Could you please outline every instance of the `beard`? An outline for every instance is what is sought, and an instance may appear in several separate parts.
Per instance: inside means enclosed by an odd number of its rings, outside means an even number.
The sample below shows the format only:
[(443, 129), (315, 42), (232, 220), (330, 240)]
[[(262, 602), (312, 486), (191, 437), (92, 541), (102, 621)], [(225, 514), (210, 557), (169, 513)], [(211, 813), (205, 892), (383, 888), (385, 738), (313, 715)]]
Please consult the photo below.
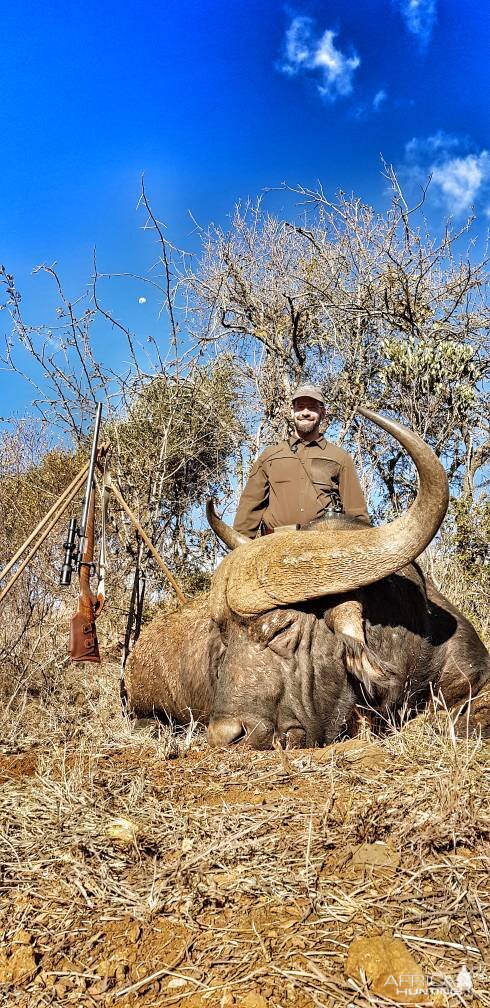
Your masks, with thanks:
[(305, 433), (309, 434), (313, 432), (319, 425), (319, 420), (294, 419), (295, 426), (297, 433)]

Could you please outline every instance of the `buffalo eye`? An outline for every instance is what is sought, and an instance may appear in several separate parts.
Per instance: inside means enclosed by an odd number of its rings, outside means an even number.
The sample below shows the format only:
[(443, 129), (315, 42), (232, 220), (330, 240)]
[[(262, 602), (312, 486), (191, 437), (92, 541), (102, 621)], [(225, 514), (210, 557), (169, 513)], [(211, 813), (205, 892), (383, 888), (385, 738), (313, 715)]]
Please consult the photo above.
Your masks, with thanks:
[(294, 618), (293, 613), (286, 613), (281, 610), (276, 610), (253, 619), (246, 627), (247, 636), (264, 647), (268, 645), (271, 639), (290, 626)]
[(226, 654), (226, 648), (222, 646), (222, 648), (216, 659), (215, 666), (216, 680), (219, 680), (221, 671), (224, 663), (224, 659)]
[(295, 650), (299, 639), (300, 629), (300, 621), (297, 613), (286, 612), (278, 610), (253, 621), (248, 628), (248, 636), (264, 649), (269, 648), (281, 657), (286, 658)]
[(290, 624), (275, 632), (268, 642), (267, 646), (280, 657), (287, 659), (294, 653), (298, 644), (301, 630), (298, 620), (292, 620)]
[(228, 634), (223, 632), (224, 628), (219, 627), (214, 621), (211, 621), (209, 643), (209, 649), (211, 668), (215, 675), (216, 679), (219, 679), (221, 669), (227, 650)]

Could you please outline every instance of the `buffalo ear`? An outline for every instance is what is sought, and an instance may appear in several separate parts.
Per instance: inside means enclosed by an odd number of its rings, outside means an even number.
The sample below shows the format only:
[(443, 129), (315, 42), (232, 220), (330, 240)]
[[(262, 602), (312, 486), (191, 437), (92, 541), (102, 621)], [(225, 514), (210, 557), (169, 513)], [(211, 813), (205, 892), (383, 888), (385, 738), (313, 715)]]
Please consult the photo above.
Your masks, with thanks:
[(399, 675), (394, 667), (389, 663), (381, 661), (372, 650), (367, 647), (363, 642), (346, 634), (336, 634), (343, 641), (343, 660), (347, 672), (358, 680), (363, 686), (368, 698), (377, 706), (387, 706), (399, 697), (401, 686)]

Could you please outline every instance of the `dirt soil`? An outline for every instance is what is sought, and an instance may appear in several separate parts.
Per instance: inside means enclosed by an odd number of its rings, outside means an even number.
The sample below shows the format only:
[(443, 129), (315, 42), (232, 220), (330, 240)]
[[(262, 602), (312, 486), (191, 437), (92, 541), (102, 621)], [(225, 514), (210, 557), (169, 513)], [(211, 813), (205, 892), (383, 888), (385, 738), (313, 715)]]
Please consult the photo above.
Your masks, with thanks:
[[(490, 1005), (488, 924), (490, 831), (488, 799), (488, 750), (479, 743), (458, 742), (423, 721), (419, 727), (383, 740), (347, 741), (321, 751), (255, 753), (246, 750), (210, 751), (200, 736), (184, 746), (146, 735), (95, 746), (84, 740), (3, 753), (0, 762), (2, 785), (2, 835), (0, 988), (3, 1005), (36, 1008), (41, 1005), (136, 1006), (299, 1008), (393, 1004)], [(387, 1000), (371, 988), (369, 969), (347, 976), (347, 957), (355, 939), (399, 938), (414, 958), (423, 979), (423, 992)]]

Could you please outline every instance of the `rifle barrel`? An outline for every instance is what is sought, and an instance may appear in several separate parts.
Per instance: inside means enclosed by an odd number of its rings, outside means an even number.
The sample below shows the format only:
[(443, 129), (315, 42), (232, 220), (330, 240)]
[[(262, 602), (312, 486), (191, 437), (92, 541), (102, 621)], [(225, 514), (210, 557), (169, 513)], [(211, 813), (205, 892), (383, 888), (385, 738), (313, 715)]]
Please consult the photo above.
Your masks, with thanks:
[(102, 409), (102, 403), (98, 402), (97, 407), (92, 445), (86, 485), (80, 529), (80, 559), (82, 557), (87, 524), (90, 499), (90, 495), (93, 483), (97, 452), (97, 447), (101, 421)]

